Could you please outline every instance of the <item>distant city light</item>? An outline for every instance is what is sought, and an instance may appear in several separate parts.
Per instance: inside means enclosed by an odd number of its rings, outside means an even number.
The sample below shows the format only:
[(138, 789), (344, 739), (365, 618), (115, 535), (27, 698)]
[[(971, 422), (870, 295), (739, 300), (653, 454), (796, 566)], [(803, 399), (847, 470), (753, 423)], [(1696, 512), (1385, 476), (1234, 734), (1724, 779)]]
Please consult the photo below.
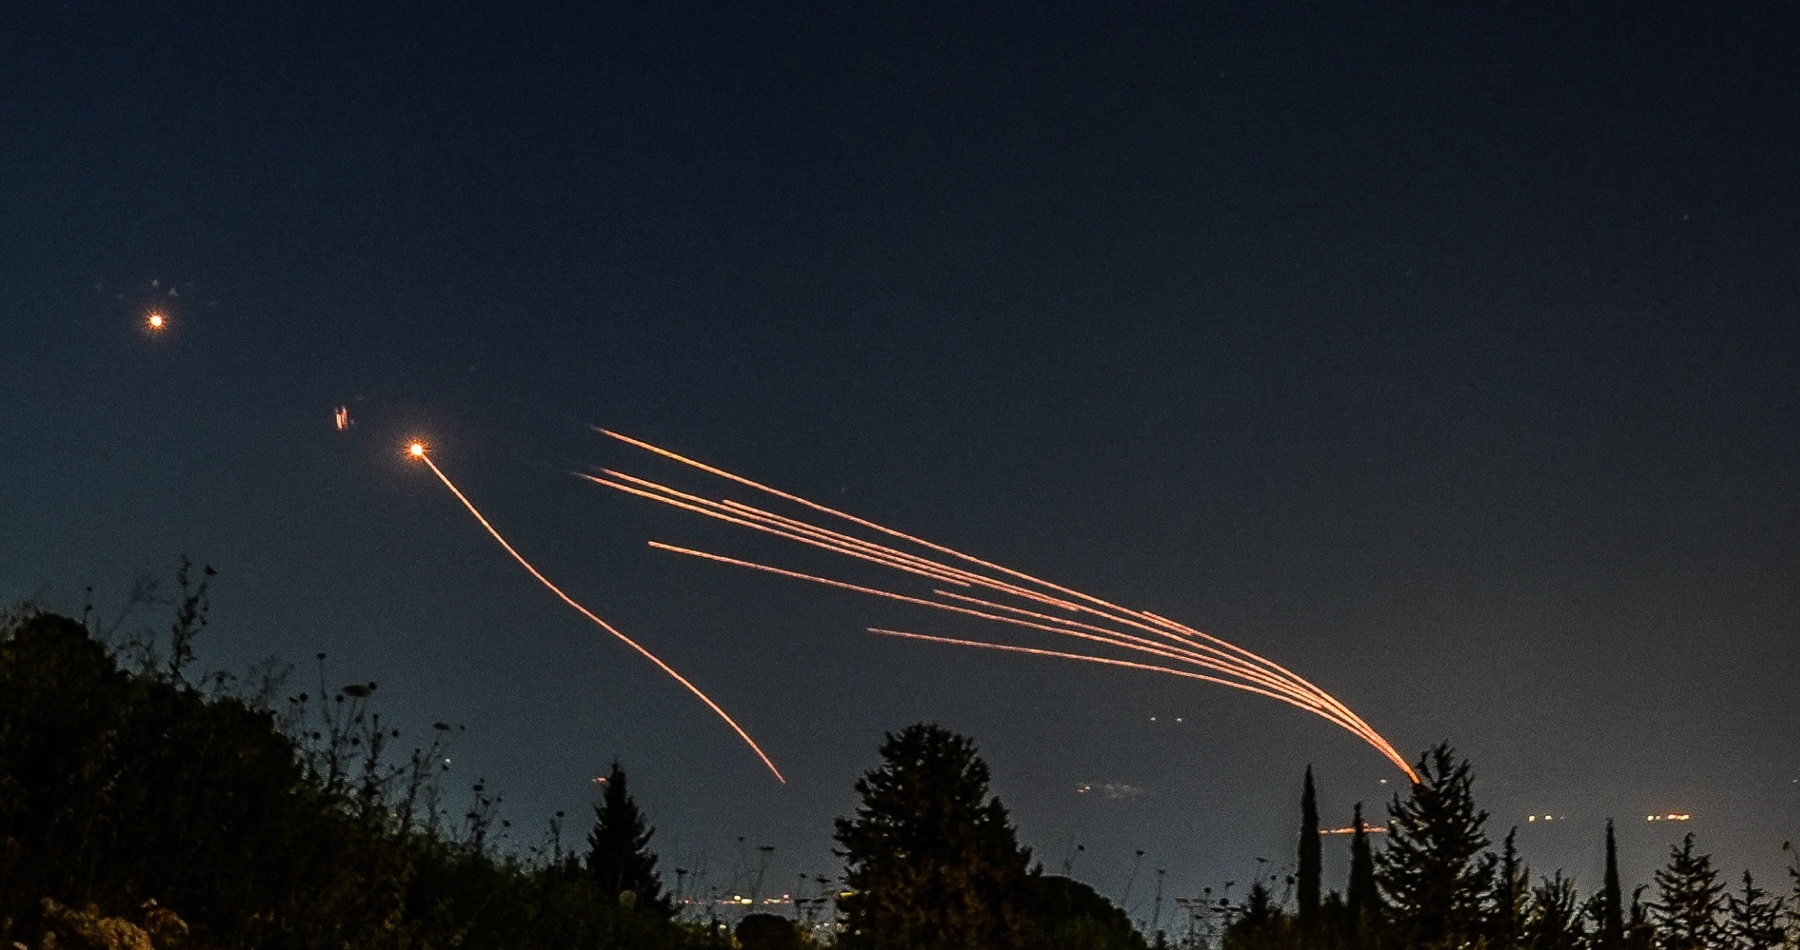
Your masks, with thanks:
[(1131, 800), (1141, 797), (1146, 794), (1146, 790), (1141, 787), (1126, 783), (1106, 783), (1096, 786), (1091, 783), (1082, 782), (1075, 785), (1075, 792), (1079, 795), (1087, 795), (1097, 791), (1105, 798), (1109, 800)]
[(1645, 818), (1648, 822), (1669, 821), (1685, 822), (1692, 819), (1691, 813), (1669, 813), (1664, 815), (1649, 815)]

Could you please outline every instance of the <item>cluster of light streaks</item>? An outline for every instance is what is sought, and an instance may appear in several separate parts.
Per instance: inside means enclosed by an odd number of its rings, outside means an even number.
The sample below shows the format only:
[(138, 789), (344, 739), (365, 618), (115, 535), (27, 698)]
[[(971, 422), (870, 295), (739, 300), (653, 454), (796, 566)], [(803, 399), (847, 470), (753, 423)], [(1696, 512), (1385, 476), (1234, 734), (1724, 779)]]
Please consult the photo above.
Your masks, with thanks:
[[(1364, 740), (1417, 783), (1416, 772), (1388, 741), (1334, 696), (1277, 663), (1227, 641), (1148, 611), (1134, 610), (808, 500), (640, 440), (600, 428), (600, 433), (633, 447), (863, 530), (863, 536), (727, 498), (708, 498), (610, 468), (579, 476), (602, 486), (747, 529), (933, 581), (928, 597), (872, 587), (742, 559), (654, 541), (650, 545), (660, 550), (1127, 651), (1150, 659), (1130, 660), (1090, 653), (1048, 649), (871, 627), (870, 632), (890, 637), (1084, 662), (1171, 675), (1232, 688), (1282, 702), (1322, 718)], [(869, 539), (869, 532), (899, 544)]]
[(570, 607), (604, 631), (637, 652), (694, 695), (733, 730), (779, 781), (785, 784), (785, 779), (775, 764), (756, 742), (723, 708), (689, 680), (646, 648), (608, 623), (571, 597), (543, 574), (516, 549), (434, 462), (425, 442), (415, 440), (406, 447), (406, 455), (413, 460), (424, 463), (502, 549), (527, 571), (532, 577)]

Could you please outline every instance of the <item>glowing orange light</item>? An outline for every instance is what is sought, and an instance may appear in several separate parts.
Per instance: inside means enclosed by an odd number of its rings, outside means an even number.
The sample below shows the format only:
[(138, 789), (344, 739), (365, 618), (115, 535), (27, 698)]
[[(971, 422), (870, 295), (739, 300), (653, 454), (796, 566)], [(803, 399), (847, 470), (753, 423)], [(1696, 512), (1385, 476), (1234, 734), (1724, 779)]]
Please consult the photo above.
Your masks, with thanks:
[(771, 759), (737, 722), (720, 706), (695, 685), (650, 651), (606, 622), (566, 593), (544, 575), (512, 546), (470, 500), (429, 457), (426, 445), (421, 441), (412, 441), (406, 450), (411, 457), (424, 463), (498, 544), (536, 580), (566, 604), (606, 632), (647, 659), (695, 696), (730, 727), (750, 748), (775, 777), (785, 785), (785, 779)]
[[(1416, 772), (1381, 735), (1337, 698), (1278, 663), (1222, 639), (1149, 612), (1134, 610), (808, 500), (624, 435), (599, 428), (604, 435), (678, 463), (930, 552), (924, 555), (728, 499), (708, 499), (614, 470), (604, 470), (604, 477), (582, 476), (603, 486), (764, 533), (958, 587), (977, 587), (1090, 619), (1089, 623), (940, 589), (931, 591), (938, 601), (653, 542), (660, 549), (908, 603), (1126, 649), (1219, 674), (1225, 678), (1106, 658), (912, 634), (912, 638), (1086, 661), (1190, 677), (1276, 699), (1326, 719), (1362, 739), (1417, 782)], [(960, 562), (960, 567), (930, 554)]]
[(166, 327), (167, 321), (166, 315), (159, 311), (151, 311), (146, 318), (146, 324), (149, 329), (153, 331), (160, 331)]
[[(1115, 618), (1057, 598), (1036, 594), (1020, 587), (806, 523), (734, 501), (715, 502), (641, 478), (606, 469), (604, 474), (633, 484), (627, 485), (583, 473), (578, 476), (600, 485), (744, 527), (907, 572), (968, 587), (974, 584), (1077, 612), (1103, 616), (1125, 626), (1166, 636), (1169, 632), (1123, 617)], [(1277, 689), (1291, 690), (1295, 687), (1209, 645), (1172, 637), (1175, 646), (1150, 641), (1131, 634), (937, 589), (933, 593), (943, 598), (984, 606), (1045, 621), (1055, 626), (1021, 622), (980, 611), (960, 611), (985, 619), (1123, 646), (1167, 657), (1180, 657), (1203, 667), (1229, 672)], [(944, 610), (958, 610), (947, 605), (851, 585), (850, 589)], [(783, 573), (775, 569), (664, 546), (675, 553), (694, 554), (726, 563)], [(1326, 716), (1355, 732), (1367, 725), (1337, 714)], [(809, 575), (787, 575), (827, 584), (837, 583)], [(1301, 695), (1312, 706), (1318, 703)], [(1091, 631), (1097, 638), (1077, 631)]]
[[(1321, 829), (1319, 833), (1323, 836), (1330, 835), (1354, 835), (1358, 829), (1354, 826), (1347, 826), (1338, 828), (1326, 829)], [(1362, 826), (1363, 832), (1369, 834), (1386, 834), (1389, 830), (1384, 826), (1372, 825), (1366, 822)]]

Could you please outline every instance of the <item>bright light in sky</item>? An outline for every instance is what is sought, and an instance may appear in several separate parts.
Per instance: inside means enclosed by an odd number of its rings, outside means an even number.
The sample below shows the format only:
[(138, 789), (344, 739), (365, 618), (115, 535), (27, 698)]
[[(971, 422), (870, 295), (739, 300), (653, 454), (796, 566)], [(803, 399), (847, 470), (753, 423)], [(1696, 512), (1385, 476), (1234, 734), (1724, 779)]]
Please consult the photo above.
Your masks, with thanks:
[(424, 442), (415, 440), (408, 445), (407, 450), (409, 456), (415, 459), (422, 459), (425, 457), (427, 448)]
[(152, 311), (147, 314), (146, 320), (146, 324), (149, 330), (158, 331), (165, 329), (167, 322), (166, 315), (159, 311)]

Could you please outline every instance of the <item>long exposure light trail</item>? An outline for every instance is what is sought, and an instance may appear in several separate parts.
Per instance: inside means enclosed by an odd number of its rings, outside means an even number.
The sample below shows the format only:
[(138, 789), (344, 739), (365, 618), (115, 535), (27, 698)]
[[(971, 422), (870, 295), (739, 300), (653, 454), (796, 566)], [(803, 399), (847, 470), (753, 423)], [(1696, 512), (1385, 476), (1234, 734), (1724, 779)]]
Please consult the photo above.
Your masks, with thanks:
[[(1130, 644), (1161, 649), (1162, 644), (1140, 637), (1106, 630), (1098, 626), (1064, 619), (1017, 607), (946, 591), (933, 591), (938, 596), (964, 603), (968, 603), (1081, 629), (1109, 633)], [(1228, 655), (1221, 657), (1209, 657), (1203, 652), (1188, 648), (1179, 651), (1181, 655), (1215, 664), (1220, 671), (1233, 673), (1275, 689), (1290, 688), (1283, 681), (1263, 673), (1259, 669), (1236, 662)]]
[(653, 541), (657, 549), (1017, 627), (1070, 637), (1208, 671), (1204, 673), (1101, 656), (871, 628), (881, 634), (1022, 654), (1070, 659), (1181, 676), (1273, 698), (1325, 719), (1363, 740), (1417, 782), (1416, 772), (1383, 736), (1334, 696), (1280, 664), (1240, 646), (1149, 611), (1135, 610), (868, 520), (616, 432), (596, 428), (606, 436), (674, 462), (949, 559), (943, 560), (727, 498), (708, 498), (612, 469), (601, 470), (606, 477), (580, 476), (605, 487), (786, 540), (965, 589), (974, 587), (1073, 615), (1061, 616), (948, 590), (932, 589), (935, 600)]
[[(1122, 642), (1118, 633), (1098, 628), (1092, 633), (1037, 623), (865, 586), (665, 543), (652, 541), (649, 545), (655, 549), (850, 591), (1024, 628), (1054, 633), (1109, 645), (1124, 647), (1228, 674), (1241, 675), (1234, 669), (1188, 653), (1183, 653), (1158, 645), (1138, 646)], [(1275, 683), (1268, 687), (1296, 696), (1294, 704), (1338, 723), (1329, 709), (1305, 694), (1295, 694), (1284, 684)], [(1144, 666), (1172, 672), (1166, 668)]]
[[(707, 499), (647, 480), (606, 469), (604, 474), (631, 484), (626, 486), (604, 478), (577, 473), (583, 479), (627, 493), (734, 524), (933, 579), (947, 580), (965, 587), (975, 584), (1011, 591), (1013, 587), (953, 568), (958, 577), (943, 577), (940, 571), (918, 568), (919, 562), (931, 568), (933, 562), (824, 529), (801, 530), (812, 526), (740, 503)], [(1038, 612), (944, 591), (934, 591), (936, 595), (1047, 621), (1057, 627), (1027, 626), (1052, 632), (1093, 631), (1115, 644), (1129, 643), (1160, 652), (1171, 648), (1133, 635)], [(1211, 653), (1243, 675), (1258, 678), (1260, 671), (1241, 665), (1229, 655), (1205, 645), (1195, 646), (1175, 637), (1177, 654), (1205, 662), (1213, 662), (1205, 653)], [(666, 545), (654, 544), (661, 549), (834, 585), (839, 582)], [(851, 585), (852, 589), (930, 607), (943, 608), (939, 603)], [(1169, 632), (1123, 619), (1129, 625), (1170, 638)], [(744, 518), (794, 527), (793, 532), (747, 522)], [(982, 612), (972, 612), (983, 619), (1005, 620)], [(722, 509), (743, 514), (741, 518), (722, 513)], [(1065, 602), (1052, 599), (1059, 606)]]
[[(1361, 718), (1338, 700), (1286, 668), (1225, 640), (1147, 611), (1139, 611), (1135, 614), (1171, 630), (1214, 643), (1240, 654), (1261, 660), (1282, 674), (1303, 684), (1351, 720), (1363, 726), (1372, 735), (1379, 737)], [(1393, 755), (1409, 775), (1413, 774), (1410, 766), (1395, 751)]]
[(643, 479), (610, 471), (604, 473), (630, 485), (583, 473), (573, 473), (578, 477), (600, 485), (753, 530), (796, 541), (947, 583), (968, 587), (967, 582), (939, 571), (917, 566), (908, 561), (887, 556), (881, 552), (868, 552), (861, 547), (822, 538), (832, 532), (818, 530), (802, 531), (797, 527), (790, 530), (770, 524), (778, 518), (748, 506), (730, 506), (745, 509), (741, 518), (724, 512), (728, 504), (681, 492)]
[(870, 627), (867, 632), (879, 635), (950, 645), (1079, 661), (1166, 674), (1185, 678), (1189, 678), (1244, 691), (1289, 704), (1308, 712), (1317, 712), (1286, 692), (1273, 692), (1242, 683), (1191, 672), (1125, 660), (1019, 646)]
[[(1380, 749), (1384, 741), (1375, 731), (1334, 699), (1278, 666), (1269, 664), (1281, 674), (1268, 673), (1268, 668), (1246, 665), (1236, 657), (1246, 651), (1226, 643), (1237, 653), (1226, 652), (1206, 641), (1223, 642), (1200, 633), (1204, 639), (1188, 638), (1169, 629), (1172, 623), (1147, 612), (1131, 612), (1121, 616), (1051, 596), (1036, 594), (1010, 583), (936, 562), (735, 501), (714, 501), (649, 480), (607, 469), (604, 474), (630, 482), (635, 488), (585, 474), (579, 477), (631, 494), (733, 524), (914, 573), (935, 576), (936, 571), (915, 571), (911, 565), (919, 564), (953, 572), (960, 581), (1021, 596), (1074, 612), (1092, 615), (1173, 640), (1182, 660), (1296, 695), (1302, 707), (1342, 727)], [(938, 596), (1043, 619), (1057, 626), (1019, 625), (1169, 657), (1168, 648), (1122, 632), (945, 591), (934, 591)], [(652, 546), (730, 564), (840, 587), (910, 603), (942, 609), (941, 604), (721, 556), (661, 545)], [(746, 517), (795, 529), (787, 532), (745, 522)], [(971, 615), (1003, 622), (1012, 621), (973, 611)], [(1104, 638), (1088, 636), (1073, 630), (1098, 631)], [(860, 545), (859, 550), (845, 550), (851, 543)], [(806, 531), (808, 537), (796, 536), (795, 531)]]
[(407, 453), (411, 458), (426, 465), (496, 542), (536, 580), (566, 604), (606, 632), (637, 652), (690, 692), (731, 728), (750, 748), (777, 780), (785, 784), (785, 778), (772, 760), (746, 731), (718, 704), (689, 680), (646, 648), (608, 623), (571, 597), (543, 574), (513, 547), (473, 503), (433, 461), (424, 443), (415, 441), (408, 446)]
[[(1253, 663), (1265, 666), (1279, 676), (1292, 680), (1297, 687), (1311, 692), (1355, 720), (1355, 715), (1322, 690), (1268, 659), (1223, 640), (1188, 628), (1175, 629), (1178, 625), (1146, 612), (1133, 611), (1086, 593), (1069, 588), (812, 501), (660, 447), (610, 430), (596, 427), (596, 431), (614, 439), (707, 473), (907, 542), (1073, 597), (1112, 612), (1101, 614), (1115, 621), (1119, 615), (1133, 616), (1146, 615), (1180, 635), (1194, 635), (1234, 651)], [(1056, 604), (1070, 609), (1094, 612), (1089, 608), (1066, 602)], [(1397, 753), (1391, 754), (1409, 774), (1412, 770)], [(1043, 595), (1012, 591), (1039, 600), (1046, 600)]]

